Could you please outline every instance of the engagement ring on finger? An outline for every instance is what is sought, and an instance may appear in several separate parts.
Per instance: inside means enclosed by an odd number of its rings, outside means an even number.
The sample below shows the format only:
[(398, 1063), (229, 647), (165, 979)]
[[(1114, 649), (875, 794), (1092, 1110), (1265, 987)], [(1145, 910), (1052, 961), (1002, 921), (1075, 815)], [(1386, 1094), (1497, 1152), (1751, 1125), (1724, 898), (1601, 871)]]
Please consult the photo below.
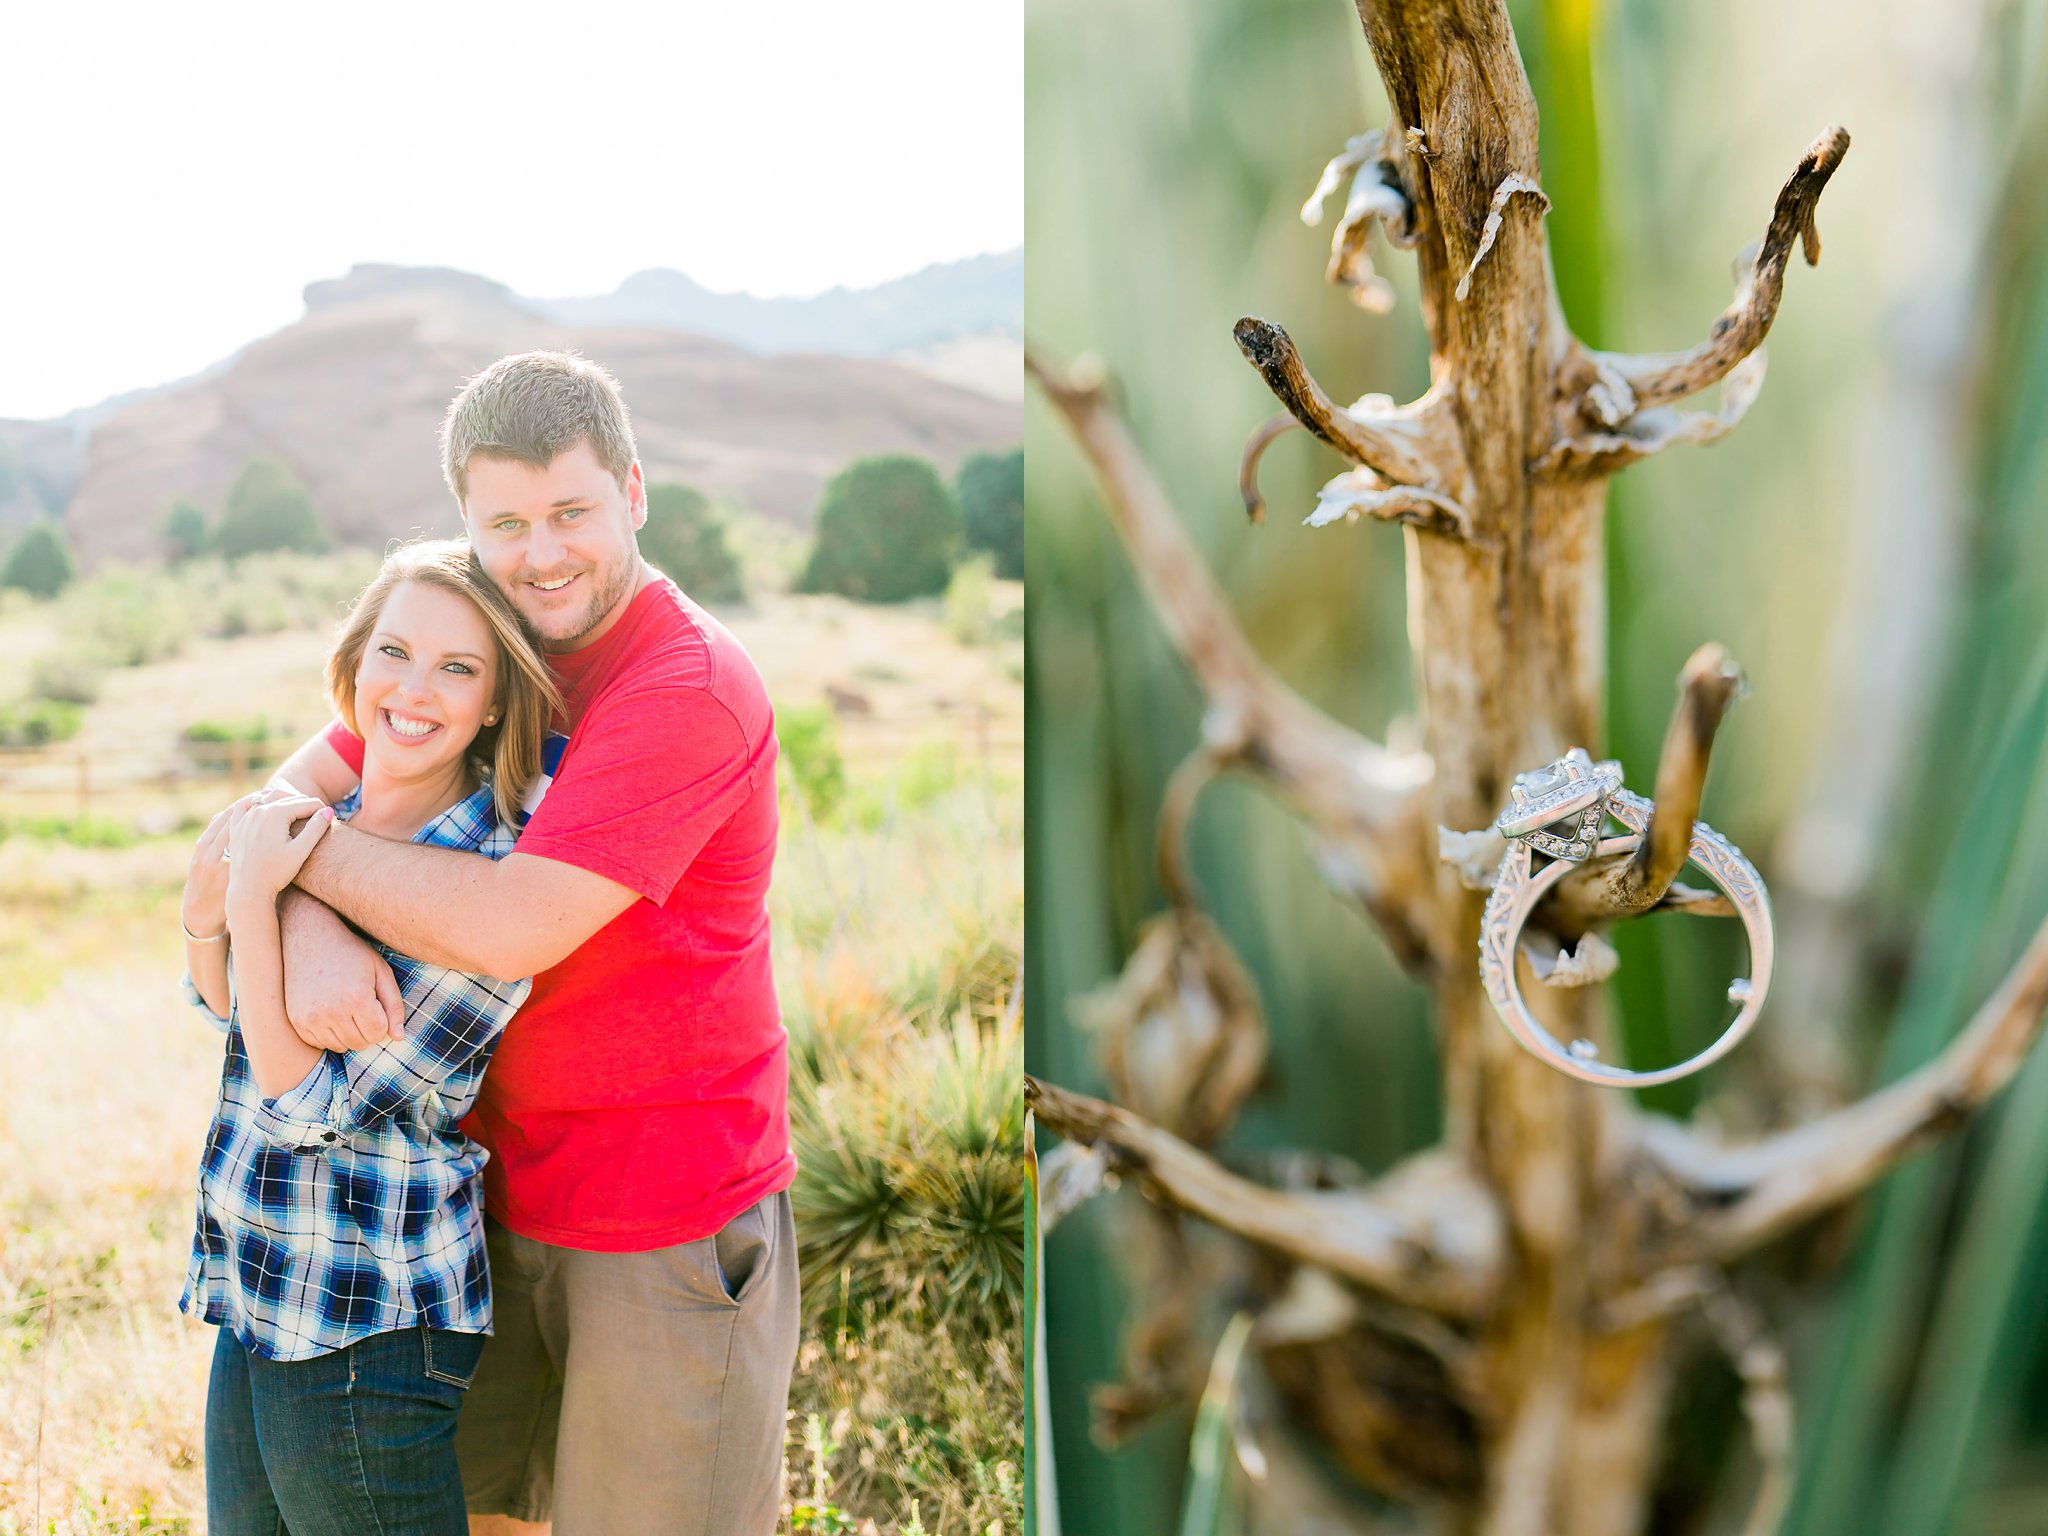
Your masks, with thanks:
[[(1596, 762), (1576, 746), (1561, 759), (1515, 779), (1509, 804), (1494, 825), (1510, 842), (1485, 909), (1480, 936), (1481, 978), (1494, 1009), (1517, 1042), (1547, 1064), (1575, 1078), (1600, 1085), (1641, 1087), (1677, 1080), (1703, 1068), (1731, 1051), (1755, 1024), (1770, 984), (1774, 944), (1772, 911), (1762, 879), (1740, 851), (1702, 821), (1693, 824), (1688, 857), (1730, 900), (1743, 922), (1750, 950), (1750, 976), (1735, 980), (1726, 994), (1738, 1012), (1719, 1038), (1691, 1059), (1655, 1070), (1635, 1071), (1601, 1062), (1596, 1045), (1582, 1038), (1565, 1047), (1543, 1027), (1525, 1003), (1517, 973), (1516, 950), (1522, 929), (1543, 895), (1591, 855), (1629, 855), (1641, 846), (1649, 826), (1653, 803), (1623, 788), (1619, 762)], [(1621, 836), (1601, 836), (1609, 816), (1628, 830)], [(1539, 868), (1535, 856), (1548, 856)]]

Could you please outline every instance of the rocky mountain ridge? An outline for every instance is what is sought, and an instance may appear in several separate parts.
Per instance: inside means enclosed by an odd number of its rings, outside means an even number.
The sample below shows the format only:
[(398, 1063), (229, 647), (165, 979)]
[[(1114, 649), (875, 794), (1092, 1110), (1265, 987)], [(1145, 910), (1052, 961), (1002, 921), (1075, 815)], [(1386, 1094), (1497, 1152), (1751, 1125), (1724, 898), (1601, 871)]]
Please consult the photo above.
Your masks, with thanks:
[[(84, 563), (149, 557), (164, 510), (179, 496), (216, 514), (240, 465), (257, 454), (282, 458), (306, 484), (337, 539), (374, 544), (416, 532), (453, 532), (456, 513), (440, 476), (435, 433), (447, 400), (465, 376), (506, 351), (571, 347), (604, 362), (622, 379), (650, 477), (675, 478), (793, 525), (806, 522), (825, 480), (851, 459), (881, 452), (916, 452), (949, 471), (971, 450), (1008, 448), (1022, 437), (1021, 406), (879, 358), (767, 349), (769, 339), (795, 337), (784, 305), (822, 302), (748, 300), (731, 313), (775, 318), (750, 332), (760, 350), (615, 311), (534, 302), (487, 278), (448, 269), (360, 265), (345, 276), (308, 285), (304, 317), (195, 377), (46, 422), (1, 422), (0, 529), (57, 506)], [(874, 317), (901, 308), (906, 290), (899, 283), (859, 321), (843, 301), (827, 305), (817, 334), (850, 348), (889, 334)], [(976, 346), (996, 332), (948, 333), (922, 345), (937, 355)], [(987, 317), (959, 296), (975, 284), (936, 268), (957, 299), (950, 312), (968, 322)], [(983, 347), (974, 357), (985, 373), (992, 355)]]

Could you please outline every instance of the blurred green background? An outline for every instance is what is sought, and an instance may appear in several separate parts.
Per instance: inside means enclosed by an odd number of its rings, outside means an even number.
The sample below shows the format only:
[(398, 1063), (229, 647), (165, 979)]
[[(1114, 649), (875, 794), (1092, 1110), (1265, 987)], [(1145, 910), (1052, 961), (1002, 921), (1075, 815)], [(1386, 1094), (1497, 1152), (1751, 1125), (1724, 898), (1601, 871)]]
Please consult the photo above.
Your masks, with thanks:
[[(1855, 142), (1819, 209), (1826, 259), (1790, 273), (1762, 399), (1728, 442), (1673, 451), (1621, 477), (1611, 498), (1610, 715), (1606, 749), (1648, 780), (1683, 659), (1708, 638), (1728, 644), (1754, 689), (1723, 729), (1702, 813), (1756, 858), (1780, 909), (1781, 989), (1751, 1045), (1708, 1075), (1645, 1096), (1652, 1109), (1710, 1112), (1735, 1135), (1812, 1113), (1932, 1056), (1997, 982), (2048, 908), (2048, 461), (2048, 128), (2037, 76), (2048, 55), (2042, 3), (1852, 6), (1845, 0), (1744, 0), (1708, 10), (1637, 0), (1529, 0), (1509, 7), (1542, 112), (1549, 241), (1569, 322), (1589, 344), (1640, 351), (1691, 345), (1729, 300), (1733, 256), (1761, 235), (1777, 186), (1824, 125), (1846, 124)], [(1275, 405), (1230, 338), (1246, 313), (1284, 323), (1333, 397), (1420, 394), (1428, 369), (1410, 258), (1375, 239), (1374, 261), (1400, 294), (1393, 315), (1369, 316), (1322, 281), (1329, 234), (1297, 219), (1325, 159), (1388, 113), (1355, 13), (1341, 0), (1033, 0), (1027, 12), (1028, 327), (1048, 356), (1103, 355), (1121, 406), (1258, 649), (1282, 676), (1334, 716), (1382, 738), (1412, 706), (1400, 535), (1381, 526), (1300, 527), (1336, 457), (1295, 433), (1266, 456), (1267, 525), (1247, 527), (1234, 488), (1239, 446)], [(1913, 1162), (1849, 1217), (1786, 1247), (1743, 1276), (1792, 1352), (1800, 1480), (1786, 1532), (1973, 1536), (2048, 1531), (2048, 1230), (2048, 1063), (2038, 1059), (1971, 1133)], [(1028, 426), (1028, 1067), (1072, 1088), (1103, 1090), (1071, 1001), (1115, 976), (1141, 920), (1161, 907), (1151, 853), (1162, 785), (1198, 737), (1200, 699), (1164, 640), (1053, 414), (1034, 401)], [(1254, 789), (1228, 782), (1204, 796), (1190, 850), (1209, 908), (1255, 975), (1272, 1027), (1272, 1082), (1242, 1113), (1225, 1155), (1310, 1146), (1379, 1170), (1438, 1134), (1438, 1095), (1426, 997), (1400, 975), (1372, 927), (1323, 888), (1292, 820)], [(1114, 1457), (1089, 1443), (1086, 1389), (1115, 1375), (1120, 1328), (1131, 1318), (1131, 1191), (1084, 1206), (1049, 1239), (1047, 1299), (1062, 1519), (1067, 1536), (1139, 1536), (1175, 1530), (1192, 1411), (1167, 1415)], [(1624, 925), (1615, 999), (1637, 1060), (1673, 1059), (1716, 1029), (1715, 994), (1742, 961), (1734, 926), (1670, 918)], [(1704, 1353), (1679, 1393), (1655, 1529), (1730, 1530), (1755, 1478), (1726, 1369)], [(1341, 1491), (1321, 1505), (1326, 1530), (1405, 1530), (1402, 1515)]]

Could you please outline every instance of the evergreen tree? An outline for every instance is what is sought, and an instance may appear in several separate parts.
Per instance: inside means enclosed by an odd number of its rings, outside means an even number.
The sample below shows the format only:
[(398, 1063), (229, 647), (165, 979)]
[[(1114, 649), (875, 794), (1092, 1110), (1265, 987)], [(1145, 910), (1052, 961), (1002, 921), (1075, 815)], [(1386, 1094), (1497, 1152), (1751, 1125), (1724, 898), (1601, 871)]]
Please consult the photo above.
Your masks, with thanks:
[(198, 507), (181, 498), (173, 502), (160, 527), (160, 536), (172, 563), (181, 563), (202, 553), (206, 549), (207, 535), (204, 515)]
[(928, 461), (908, 456), (887, 456), (857, 461), (829, 483), (817, 516), (813, 550), (797, 587), (804, 592), (834, 592), (871, 602), (893, 602), (944, 591), (960, 541), (960, 511), (950, 492)]
[(966, 547), (994, 555), (996, 576), (1017, 581), (1024, 577), (1024, 456), (1021, 446), (1004, 455), (980, 451), (968, 457), (958, 471), (954, 486), (962, 512)]
[(260, 458), (246, 462), (230, 490), (225, 510), (213, 534), (213, 547), (230, 561), (252, 553), (273, 550), (321, 551), (330, 543), (308, 493), (287, 466), (274, 459)]
[(672, 483), (658, 483), (647, 486), (647, 521), (637, 535), (640, 554), (696, 600), (707, 604), (744, 602), (745, 593), (740, 564), (726, 544), (724, 523), (715, 516), (707, 498), (694, 488)]
[(48, 520), (35, 523), (15, 542), (0, 570), (0, 589), (19, 589), (43, 598), (52, 598), (74, 579), (76, 567), (58, 524)]

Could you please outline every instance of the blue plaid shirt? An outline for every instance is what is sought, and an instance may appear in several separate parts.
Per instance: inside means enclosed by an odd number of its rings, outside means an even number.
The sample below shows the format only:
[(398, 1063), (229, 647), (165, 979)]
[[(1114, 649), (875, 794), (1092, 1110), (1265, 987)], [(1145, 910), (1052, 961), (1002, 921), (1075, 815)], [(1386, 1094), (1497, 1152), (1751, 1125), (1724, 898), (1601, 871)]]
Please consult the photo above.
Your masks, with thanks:
[[(482, 1227), (480, 1171), (487, 1153), (457, 1128), (474, 1103), (493, 1045), (531, 987), (423, 964), (379, 946), (403, 993), (405, 1038), (346, 1053), (327, 1052), (299, 1085), (266, 1101), (255, 1083), (231, 996), (228, 1021), (213, 1014), (186, 977), (186, 997), (228, 1035), (219, 1097), (199, 1171), (197, 1224), (181, 1309), (226, 1327), (254, 1354), (294, 1361), (332, 1352), (370, 1334), (417, 1325), (464, 1332), (490, 1332), (490, 1293)], [(518, 831), (498, 822), (488, 785), (423, 826), (412, 840), (500, 857), (512, 851)], [(357, 790), (336, 806), (346, 820), (360, 804)]]

